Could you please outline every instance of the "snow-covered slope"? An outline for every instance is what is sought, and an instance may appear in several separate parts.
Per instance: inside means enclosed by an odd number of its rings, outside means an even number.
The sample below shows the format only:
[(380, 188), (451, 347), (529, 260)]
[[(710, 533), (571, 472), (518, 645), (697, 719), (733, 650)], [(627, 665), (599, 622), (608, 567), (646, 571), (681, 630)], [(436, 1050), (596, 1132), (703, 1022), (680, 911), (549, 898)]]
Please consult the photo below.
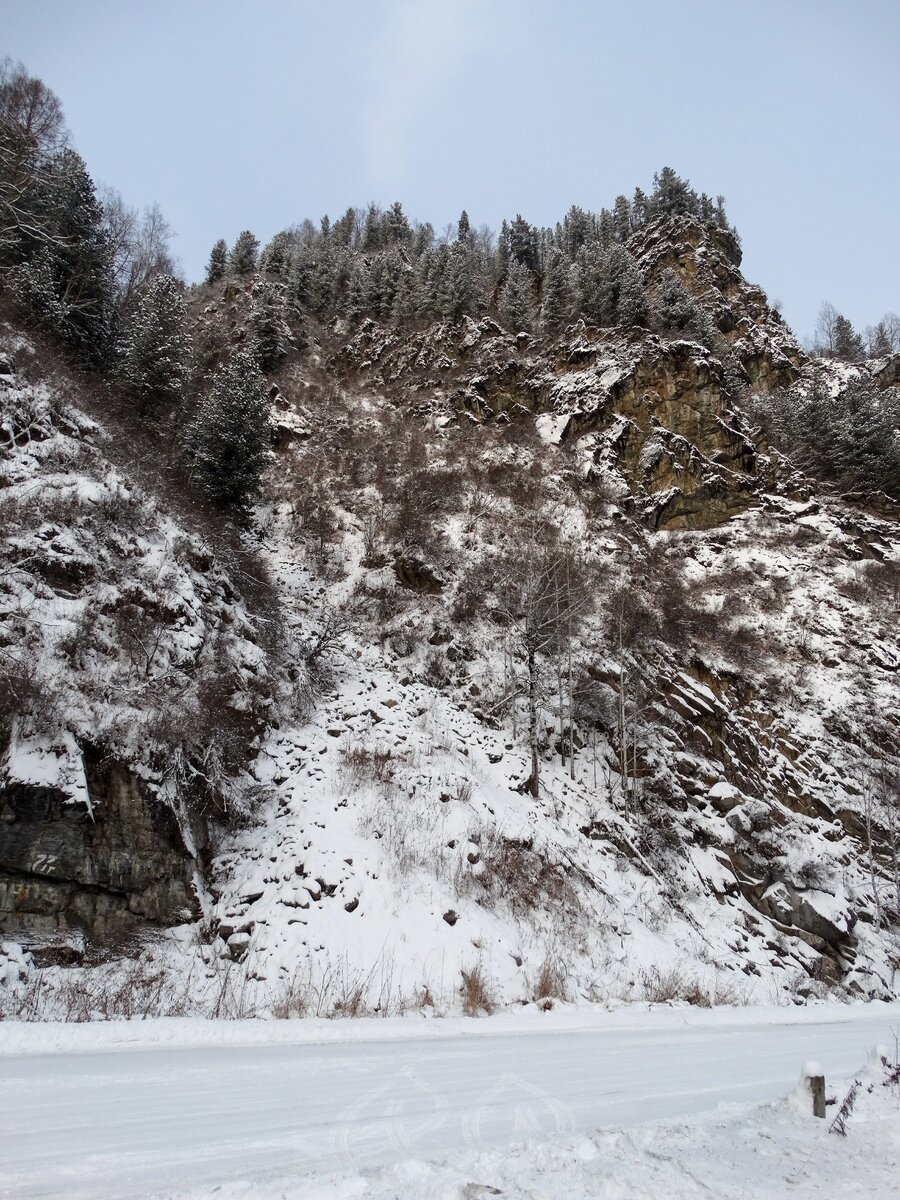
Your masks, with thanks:
[[(447, 617), (442, 596), (421, 597), (414, 606), (415, 646), (391, 649), (404, 623), (368, 628), (359, 611), (345, 636), (334, 688), (308, 725), (271, 734), (255, 769), (271, 791), (258, 828), (247, 829), (213, 864), (222, 889), (211, 928), (220, 934), (210, 952), (238, 958), (265, 995), (283, 996), (296, 1011), (383, 1010), (433, 1002), (441, 1009), (568, 995), (607, 999), (653, 995), (734, 1001), (808, 995), (835, 981), (867, 996), (894, 991), (893, 882), (870, 877), (864, 825), (867, 781), (855, 773), (856, 740), (895, 736), (896, 648), (892, 627), (852, 596), (859, 576), (848, 560), (840, 510), (814, 512), (772, 497), (770, 508), (735, 522), (710, 545), (701, 533), (678, 538), (689, 579), (714, 615), (711, 635), (694, 639), (678, 661), (652, 642), (636, 660), (652, 683), (637, 735), (644, 777), (624, 793), (608, 736), (575, 755), (574, 775), (552, 750), (554, 718), (548, 712), (540, 798), (527, 794), (528, 751), (507, 722), (486, 718), (486, 699), (505, 671), (496, 627), (473, 619), (466, 624), (467, 661), (438, 687), (428, 644)], [(348, 607), (353, 591), (386, 573), (357, 567), (350, 532), (343, 541), (349, 576), (328, 587), (330, 605)], [(299, 608), (317, 587), (283, 544), (275, 565)], [(586, 656), (607, 667), (600, 611), (582, 639)], [(723, 608), (737, 578), (746, 599), (735, 628)]]
[(276, 643), (260, 605), (247, 601), (250, 561), (234, 544), (184, 522), (153, 493), (153, 469), (142, 473), (130, 447), (78, 407), (92, 396), (61, 368), (51, 373), (26, 341), (6, 328), (3, 339), (5, 377), (0, 385), (0, 521), (2, 525), (2, 572), (0, 576), (0, 728), (4, 834), (0, 866), (0, 912), (6, 936), (86, 929), (96, 937), (118, 937), (146, 922), (168, 924), (202, 910), (208, 818), (247, 805), (252, 782), (245, 771), (248, 743), (272, 716), (290, 684), (278, 676)]
[[(331, 1013), (470, 1010), (523, 1001), (664, 999), (708, 1003), (803, 999), (825, 992), (879, 998), (897, 994), (899, 900), (897, 817), (900, 528), (889, 506), (831, 498), (792, 470), (742, 412), (718, 359), (696, 343), (637, 330), (573, 328), (552, 342), (505, 333), (487, 318), (400, 334), (366, 321), (358, 331), (328, 330), (274, 376), (273, 407), (279, 450), (250, 541), (268, 562), (292, 659), (260, 651), (260, 625), (219, 570), (173, 553), (161, 514), (140, 529), (115, 567), (117, 594), (162, 578), (175, 606), (149, 670), (166, 708), (194, 677), (184, 663), (206, 629), (227, 628), (234, 696), (258, 696), (250, 770), (233, 774), (253, 810), (242, 828), (216, 829), (203, 869), (203, 912), (139, 954), (125, 992), (137, 1011)], [(673, 248), (651, 240), (641, 261), (648, 277), (673, 262), (714, 312), (752, 348), (734, 350), (757, 391), (807, 370), (789, 334), (721, 246), (695, 246), (690, 228)], [(116, 1011), (108, 990), (118, 967), (34, 970), (10, 949), (13, 1011)], [(92, 722), (135, 732), (122, 640), (116, 655), (62, 674), (74, 698), (58, 728), (82, 748)], [(526, 585), (556, 572), (556, 625), (529, 665)], [(240, 335), (241, 299), (205, 293), (197, 297), (196, 321), (228, 319)], [(10, 461), (43, 489), (53, 474), (36, 451), (16, 443)], [(315, 701), (303, 709), (280, 693), (294, 671)], [(47, 612), (64, 616), (86, 598), (40, 594)], [(109, 678), (100, 707), (84, 707), (97, 678)], [(40, 640), (40, 660), (60, 663), (56, 642)], [(83, 537), (82, 505), (69, 520), (68, 538)], [(189, 614), (198, 588), (206, 588), (201, 623)], [(179, 723), (199, 720), (191, 705), (175, 709)], [(152, 763), (146, 778), (158, 788), (166, 769)]]

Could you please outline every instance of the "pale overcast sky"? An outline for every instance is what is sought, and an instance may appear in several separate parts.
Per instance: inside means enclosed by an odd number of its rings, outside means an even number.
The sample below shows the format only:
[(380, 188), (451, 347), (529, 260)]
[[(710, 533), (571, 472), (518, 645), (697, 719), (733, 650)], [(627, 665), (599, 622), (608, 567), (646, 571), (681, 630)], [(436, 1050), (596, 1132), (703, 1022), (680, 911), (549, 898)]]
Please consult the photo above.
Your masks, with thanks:
[(811, 334), (819, 304), (827, 298), (861, 327), (900, 307), (900, 157), (896, 127), (900, 110), (900, 0), (444, 0), (0, 0), (1, 51), (21, 61), (61, 96), (74, 139), (96, 180), (116, 186), (133, 205), (158, 201), (177, 234), (177, 251), (189, 279), (201, 275), (212, 241), (250, 227), (262, 240), (305, 217), (338, 216), (349, 206), (400, 199), (409, 214), (441, 229), (466, 207), (474, 224), (492, 226), (519, 212), (535, 223), (552, 224), (574, 203), (596, 209), (638, 185), (648, 190), (655, 170), (670, 164), (699, 190), (723, 194), (744, 241), (744, 273), (767, 290), (800, 336)]

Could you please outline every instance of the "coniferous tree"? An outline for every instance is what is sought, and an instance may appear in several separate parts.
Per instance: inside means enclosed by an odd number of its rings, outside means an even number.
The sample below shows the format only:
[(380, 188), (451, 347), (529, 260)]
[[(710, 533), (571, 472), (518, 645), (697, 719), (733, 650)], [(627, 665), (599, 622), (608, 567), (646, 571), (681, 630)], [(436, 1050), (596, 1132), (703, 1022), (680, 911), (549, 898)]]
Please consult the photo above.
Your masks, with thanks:
[(152, 405), (175, 402), (180, 400), (188, 373), (190, 358), (190, 340), (185, 327), (185, 307), (182, 287), (169, 275), (159, 275), (148, 284), (141, 296), (130, 328), (122, 344), (117, 374), (122, 384), (145, 412)]
[(360, 215), (353, 207), (346, 209), (344, 216), (335, 221), (331, 228), (331, 237), (335, 243), (348, 249), (355, 246), (359, 242), (360, 230)]
[(509, 264), (507, 275), (499, 296), (498, 309), (501, 320), (511, 332), (532, 331), (534, 323), (534, 311), (532, 295), (532, 275), (528, 268), (513, 258)]
[(314, 256), (305, 248), (301, 247), (292, 259), (288, 276), (287, 286), (288, 294), (300, 308), (312, 308), (312, 299), (314, 268)]
[(598, 229), (598, 234), (600, 246), (606, 251), (615, 239), (615, 231), (612, 214), (608, 209), (603, 208), (599, 214)]
[(264, 273), (275, 275), (286, 279), (290, 272), (294, 243), (292, 235), (285, 230), (276, 234), (264, 248), (259, 259), (259, 270)]
[(362, 233), (362, 248), (365, 252), (372, 253), (377, 252), (382, 246), (382, 215), (379, 209), (374, 205), (370, 205), (367, 210)]
[(577, 259), (578, 309), (587, 322), (603, 327), (613, 325), (615, 321), (615, 311), (610, 292), (607, 264), (607, 255), (599, 239), (595, 239), (581, 246)]
[(615, 237), (617, 241), (624, 243), (630, 235), (632, 228), (632, 216), (630, 203), (623, 194), (616, 198), (612, 217)]
[(570, 260), (574, 262), (581, 248), (596, 234), (590, 214), (577, 206), (573, 205), (564, 218), (561, 231), (562, 247)]
[(833, 349), (833, 357), (850, 362), (856, 362), (862, 360), (865, 356), (865, 346), (862, 338), (854, 329), (849, 319), (838, 313), (834, 320), (833, 336), (834, 340)]
[(648, 198), (641, 188), (636, 188), (633, 196), (631, 208), (632, 212), (632, 223), (634, 227), (639, 227), (648, 221), (649, 207), (649, 203)]
[(681, 333), (711, 349), (718, 349), (719, 335), (709, 316), (687, 290), (674, 270), (668, 269), (662, 275), (652, 315), (654, 327), (666, 333)]
[(227, 244), (224, 239), (219, 239), (212, 248), (207, 268), (206, 279), (207, 284), (215, 284), (225, 276), (228, 264), (228, 253)]
[(817, 378), (806, 392), (776, 392), (757, 397), (758, 414), (763, 418), (772, 444), (789, 454), (800, 469), (820, 479), (831, 481), (842, 490), (883, 491), (900, 500), (900, 442), (896, 433), (900, 425), (900, 389), (879, 390), (868, 378), (852, 380), (836, 397), (823, 380)]
[(476, 292), (471, 259), (468, 250), (468, 240), (459, 239), (451, 248), (445, 279), (444, 293), (440, 309), (444, 315), (455, 321), (460, 319), (465, 315), (472, 315), (476, 309)]
[(542, 331), (553, 335), (566, 325), (573, 315), (573, 291), (570, 265), (562, 251), (554, 248), (551, 252), (543, 279), (541, 321)]
[(351, 322), (360, 322), (366, 317), (367, 297), (369, 286), (369, 273), (367, 264), (364, 259), (360, 258), (353, 261), (349, 273), (349, 277), (341, 298), (341, 310), (344, 316)]
[(239, 352), (216, 370), (210, 394), (200, 405), (196, 416), (188, 432), (188, 444), (193, 460), (193, 473), (200, 487), (215, 503), (225, 507), (244, 508), (259, 491), (263, 471), (270, 455), (271, 433), (265, 387), (255, 359), (250, 352)]
[(229, 269), (232, 274), (239, 276), (246, 276), (251, 274), (256, 270), (259, 241), (250, 230), (245, 230), (239, 235), (231, 252), (229, 260)]
[(640, 271), (634, 259), (622, 246), (614, 246), (607, 255), (607, 271), (610, 279), (611, 299), (613, 305), (615, 322), (621, 325), (646, 326), (649, 318), (649, 310), (643, 287)]
[(296, 342), (286, 321), (286, 290), (283, 285), (266, 280), (255, 287), (248, 323), (250, 335), (250, 349), (262, 370), (267, 371), (275, 369)]
[(651, 199), (651, 206), (658, 215), (688, 215), (694, 210), (689, 184), (680, 178), (671, 167), (663, 167), (661, 171), (654, 175), (654, 190)]
[(416, 226), (414, 233), (413, 248), (412, 250), (414, 259), (419, 259), (423, 254), (433, 246), (434, 240), (434, 230), (430, 222), (426, 222)]
[(417, 302), (416, 279), (411, 269), (401, 277), (398, 288), (396, 292), (390, 317), (392, 324), (401, 328), (413, 322), (417, 316)]
[(59, 299), (53, 273), (53, 259), (48, 247), (43, 245), (35, 257), (9, 269), (6, 273), (4, 282), (17, 309), (34, 327), (63, 339), (66, 333), (67, 311), (65, 304)]
[(382, 217), (383, 241), (387, 246), (407, 246), (411, 243), (413, 236), (413, 231), (399, 201), (395, 201)]
[(395, 302), (398, 291), (406, 284), (410, 269), (401, 242), (394, 242), (384, 251), (371, 259), (367, 281), (367, 314), (386, 321), (390, 319), (395, 310)]
[(518, 214), (508, 229), (508, 248), (510, 260), (516, 262), (525, 267), (532, 273), (537, 273), (540, 266), (539, 259), (537, 230)]
[(82, 357), (95, 366), (107, 365), (112, 347), (114, 304), (111, 249), (104, 226), (102, 207), (97, 199), (95, 188), (81, 156), (66, 148), (54, 160), (53, 166), (40, 188), (39, 214), (45, 228), (53, 231), (53, 237), (44, 243), (52, 259), (52, 272), (59, 300), (66, 310), (64, 335)]

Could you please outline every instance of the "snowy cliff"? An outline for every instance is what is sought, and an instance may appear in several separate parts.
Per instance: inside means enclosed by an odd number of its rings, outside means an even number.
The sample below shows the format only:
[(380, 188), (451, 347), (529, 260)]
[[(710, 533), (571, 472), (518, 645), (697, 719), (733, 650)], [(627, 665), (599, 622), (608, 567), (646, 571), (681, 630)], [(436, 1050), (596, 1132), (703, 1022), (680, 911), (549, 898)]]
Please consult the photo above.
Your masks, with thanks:
[[(29, 726), (9, 707), (4, 829), (19, 831), (0, 855), (4, 930), (40, 950), (38, 934), (103, 927), (83, 895), (114, 892), (131, 913), (173, 927), (135, 960), (169, 972), (153, 1009), (276, 1013), (465, 1010), (558, 998), (689, 1000), (696, 1003), (898, 994), (898, 819), (900, 523), (886, 499), (830, 495), (769, 445), (745, 401), (776, 386), (802, 387), (814, 371), (761, 291), (743, 281), (734, 239), (689, 220), (650, 223), (629, 245), (650, 291), (672, 269), (712, 319), (725, 348), (646, 329), (573, 326), (552, 339), (508, 332), (488, 317), (400, 332), (373, 321), (319, 328), (271, 374), (276, 456), (251, 532), (243, 536), (268, 563), (274, 609), (244, 597), (237, 551), (183, 526), (107, 456), (108, 431), (67, 400), (64, 383), (30, 384), (22, 351), (3, 397), (4, 643), (17, 649), (15, 687), (38, 689)], [(43, 857), (74, 805), (88, 846), (111, 795), (100, 768), (112, 758), (134, 810), (160, 804), (171, 817), (153, 879), (130, 891), (90, 854), (58, 868)], [(196, 335), (216, 321), (239, 344), (251, 292), (218, 286), (195, 296)], [(52, 975), (59, 998), (76, 972), (93, 999), (115, 963)], [(14, 971), (20, 996), (36, 973), (20, 956)], [(277, 647), (264, 636), (269, 622), (291, 632)], [(247, 815), (239, 828), (225, 821), (229, 804)], [(128, 831), (108, 850), (128, 858)], [(136, 824), (132, 847), (154, 840)]]

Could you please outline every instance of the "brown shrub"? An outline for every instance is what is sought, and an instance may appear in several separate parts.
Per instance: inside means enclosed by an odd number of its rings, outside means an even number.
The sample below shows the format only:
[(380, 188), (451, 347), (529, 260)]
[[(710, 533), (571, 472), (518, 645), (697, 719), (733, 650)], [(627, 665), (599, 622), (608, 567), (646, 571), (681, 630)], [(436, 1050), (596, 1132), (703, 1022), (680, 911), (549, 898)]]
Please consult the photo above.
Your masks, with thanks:
[(469, 971), (461, 970), (462, 981), (460, 989), (464, 1014), (468, 1016), (476, 1016), (482, 1014), (490, 1014), (496, 1009), (496, 1003), (485, 975), (483, 965), (479, 962)]
[(566, 1000), (568, 992), (566, 970), (559, 958), (548, 954), (539, 968), (534, 984), (534, 999), (538, 1001), (551, 999)]
[(476, 887), (482, 899), (494, 905), (504, 903), (515, 916), (524, 917), (538, 909), (554, 907), (576, 914), (581, 908), (578, 896), (562, 866), (549, 861), (536, 851), (530, 839), (507, 838), (491, 827), (481, 831), (478, 840), (484, 871), (478, 876), (467, 875), (461, 880), (474, 880), (473, 884), (463, 883), (463, 887)]
[(665, 969), (655, 966), (641, 972), (641, 978), (646, 1000), (652, 1004), (672, 1002), (685, 1002), (693, 1006), (707, 1008), (711, 1007), (712, 1002), (709, 992), (704, 988), (696, 977), (689, 974), (677, 965)]
[(358, 745), (344, 749), (342, 763), (343, 771), (350, 785), (357, 788), (370, 784), (382, 785), (392, 782), (397, 764), (397, 758), (390, 749)]

